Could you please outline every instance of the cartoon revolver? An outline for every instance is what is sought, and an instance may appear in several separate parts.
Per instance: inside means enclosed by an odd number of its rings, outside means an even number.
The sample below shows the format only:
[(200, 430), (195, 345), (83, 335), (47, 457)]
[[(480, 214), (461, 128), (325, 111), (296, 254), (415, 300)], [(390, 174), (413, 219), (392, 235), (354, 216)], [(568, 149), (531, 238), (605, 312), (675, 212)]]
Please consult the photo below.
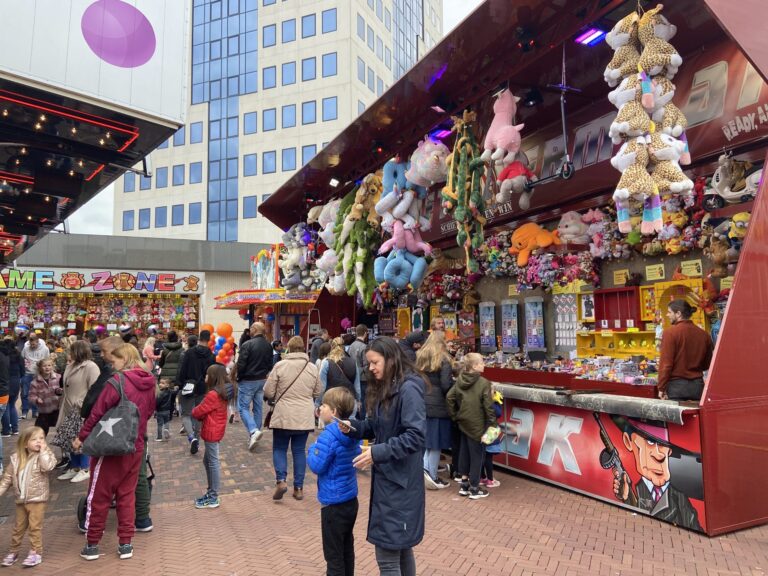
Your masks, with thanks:
[(613, 487), (614, 493), (619, 500), (631, 506), (636, 507), (638, 506), (637, 496), (632, 489), (630, 479), (623, 466), (618, 453), (601, 421), (599, 413), (593, 411), (593, 415), (599, 427), (601, 439), (605, 447), (601, 452), (599, 457), (601, 466), (605, 469), (613, 469), (614, 476)]

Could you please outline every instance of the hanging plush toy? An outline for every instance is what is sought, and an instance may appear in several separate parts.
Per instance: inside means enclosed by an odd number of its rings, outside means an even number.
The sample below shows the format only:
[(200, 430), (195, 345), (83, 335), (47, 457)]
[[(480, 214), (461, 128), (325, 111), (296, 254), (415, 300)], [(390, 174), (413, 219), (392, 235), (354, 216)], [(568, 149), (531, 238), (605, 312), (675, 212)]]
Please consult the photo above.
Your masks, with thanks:
[(583, 222), (582, 217), (578, 212), (572, 211), (564, 213), (561, 218), (555, 233), (561, 242), (576, 244), (588, 244), (590, 239), (587, 234), (588, 226)]
[(529, 168), (529, 161), (526, 155), (522, 151), (517, 155), (517, 159), (506, 166), (497, 176), (497, 184), (500, 190), (495, 199), (497, 203), (504, 203), (510, 201), (512, 192), (520, 194), (518, 205), (523, 210), (527, 210), (530, 206), (530, 199), (533, 191), (528, 189), (528, 183), (537, 180), (536, 176)]
[(516, 113), (519, 98), (514, 96), (509, 90), (504, 90), (493, 104), (494, 117), (486, 135), (484, 143), (484, 150), (481, 156), (483, 162), (502, 160), (505, 165), (513, 161), (520, 148), (521, 140), (520, 133), (525, 124), (513, 125), (514, 117)]

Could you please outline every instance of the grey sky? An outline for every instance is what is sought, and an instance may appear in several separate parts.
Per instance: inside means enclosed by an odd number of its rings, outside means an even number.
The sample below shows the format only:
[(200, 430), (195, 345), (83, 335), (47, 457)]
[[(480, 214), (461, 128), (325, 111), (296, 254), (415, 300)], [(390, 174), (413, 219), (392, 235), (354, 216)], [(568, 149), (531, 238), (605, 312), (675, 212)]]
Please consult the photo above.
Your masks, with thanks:
[[(114, 206), (113, 193), (113, 187), (109, 186), (76, 212), (68, 221), (69, 231), (73, 233), (104, 235), (111, 235), (113, 227), (113, 210)], [(446, 33), (451, 30), (480, 4), (482, 0), (443, 0), (444, 11), (443, 26)]]

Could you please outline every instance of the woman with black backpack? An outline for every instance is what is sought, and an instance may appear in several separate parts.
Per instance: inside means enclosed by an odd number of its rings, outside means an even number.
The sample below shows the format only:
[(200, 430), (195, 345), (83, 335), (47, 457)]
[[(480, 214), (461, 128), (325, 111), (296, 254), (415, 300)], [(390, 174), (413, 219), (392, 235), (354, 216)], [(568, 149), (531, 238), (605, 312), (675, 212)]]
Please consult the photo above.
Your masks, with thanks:
[(353, 395), (358, 403), (360, 399), (360, 377), (357, 367), (356, 362), (345, 352), (342, 338), (338, 337), (331, 341), (331, 349), (326, 357), (322, 362), (320, 369), (320, 378), (322, 385), (322, 392), (318, 403), (318, 407), (322, 400), (322, 396), (326, 390), (339, 386), (345, 386)]

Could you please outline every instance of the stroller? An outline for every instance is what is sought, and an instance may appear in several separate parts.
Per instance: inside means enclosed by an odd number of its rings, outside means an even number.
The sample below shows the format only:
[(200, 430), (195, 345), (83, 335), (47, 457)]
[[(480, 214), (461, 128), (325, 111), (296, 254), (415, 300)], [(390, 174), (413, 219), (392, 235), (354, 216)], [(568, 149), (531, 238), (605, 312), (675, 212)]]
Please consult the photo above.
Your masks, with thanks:
[[(78, 523), (78, 527), (83, 534), (87, 531), (84, 529), (87, 512), (87, 496), (82, 496), (78, 501), (76, 510)], [(151, 456), (148, 451), (146, 456), (147, 472), (147, 480), (150, 496), (150, 500), (153, 488), (153, 482), (155, 478), (155, 474), (151, 462)], [(115, 508), (116, 504), (113, 499), (110, 508)]]

